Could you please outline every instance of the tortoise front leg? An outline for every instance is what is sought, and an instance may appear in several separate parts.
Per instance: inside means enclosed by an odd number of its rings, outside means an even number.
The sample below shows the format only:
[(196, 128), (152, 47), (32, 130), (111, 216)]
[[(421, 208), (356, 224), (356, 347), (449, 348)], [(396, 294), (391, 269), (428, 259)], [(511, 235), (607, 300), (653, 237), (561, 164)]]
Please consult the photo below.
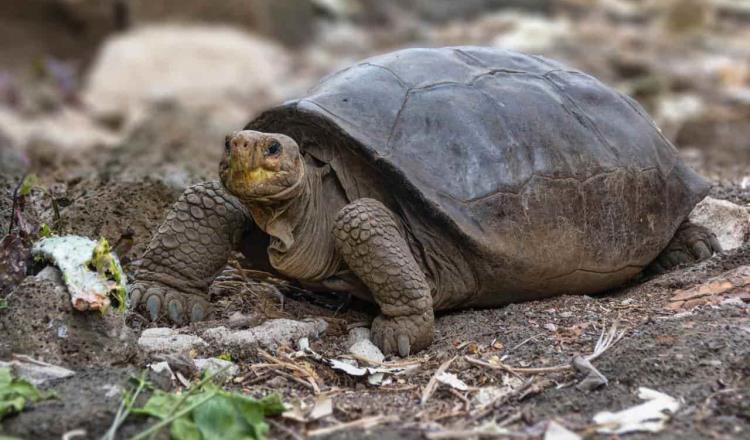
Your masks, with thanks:
[(160, 318), (165, 310), (172, 321), (179, 324), (185, 320), (198, 321), (206, 318), (210, 310), (207, 295), (208, 288), (213, 280), (225, 265), (232, 250), (237, 248), (248, 218), (244, 209), (236, 199), (227, 193), (219, 182), (215, 181), (195, 185), (187, 189), (171, 209), (163, 223), (153, 237), (135, 273), (135, 282), (130, 290), (129, 308), (144, 308), (152, 320)]
[(398, 229), (391, 212), (381, 203), (375, 200), (363, 198), (357, 200), (341, 209), (336, 218), (334, 230), (337, 249), (350, 269), (356, 274), (369, 289), (381, 310), (381, 314), (373, 321), (372, 330), (373, 342), (386, 353), (397, 353), (404, 357), (423, 349), (432, 342), (434, 319), (430, 289), (423, 273)]

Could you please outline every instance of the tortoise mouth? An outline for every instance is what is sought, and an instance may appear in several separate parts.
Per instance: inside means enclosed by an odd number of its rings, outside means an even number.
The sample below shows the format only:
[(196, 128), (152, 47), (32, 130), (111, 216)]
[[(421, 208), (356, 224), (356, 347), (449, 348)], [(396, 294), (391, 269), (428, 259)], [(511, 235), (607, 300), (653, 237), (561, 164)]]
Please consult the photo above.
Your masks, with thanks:
[(240, 157), (234, 157), (230, 154), (226, 154), (220, 166), (220, 178), (223, 185), (230, 193), (243, 201), (252, 202), (259, 202), (285, 199), (302, 182), (304, 175), (304, 166), (300, 160), (292, 170), (272, 169), (261, 165), (253, 168), (248, 167), (246, 162)]

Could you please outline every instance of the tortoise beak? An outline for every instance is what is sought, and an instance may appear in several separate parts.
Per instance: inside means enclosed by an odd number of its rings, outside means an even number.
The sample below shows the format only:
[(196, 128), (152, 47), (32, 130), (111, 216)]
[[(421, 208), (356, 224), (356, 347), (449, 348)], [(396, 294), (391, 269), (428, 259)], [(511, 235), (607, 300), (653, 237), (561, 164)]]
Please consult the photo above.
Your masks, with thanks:
[(275, 174), (274, 171), (262, 167), (263, 155), (254, 139), (241, 132), (237, 132), (227, 137), (226, 144), (228, 147), (228, 160), (230, 179), (238, 184), (247, 184), (265, 179)]

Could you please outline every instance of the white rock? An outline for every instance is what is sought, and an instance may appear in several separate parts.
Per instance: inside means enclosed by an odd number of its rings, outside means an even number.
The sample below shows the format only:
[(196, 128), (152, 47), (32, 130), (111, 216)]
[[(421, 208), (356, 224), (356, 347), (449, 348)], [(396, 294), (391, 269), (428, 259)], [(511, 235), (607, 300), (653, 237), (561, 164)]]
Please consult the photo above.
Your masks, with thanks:
[(225, 368), (227, 368), (220, 375), (220, 377), (225, 378), (233, 377), (239, 373), (239, 367), (235, 364), (233, 362), (217, 358), (198, 358), (193, 361), (200, 372), (208, 372), (208, 374), (213, 374)]
[(294, 346), (298, 340), (304, 337), (317, 338), (327, 330), (327, 323), (321, 319), (301, 321), (286, 319), (274, 319), (252, 328), (240, 330), (231, 330), (222, 326), (205, 330), (202, 335), (206, 339), (221, 347), (238, 346), (242, 347), (257, 346), (274, 349), (280, 345)]
[(105, 397), (108, 398), (113, 398), (118, 397), (123, 393), (123, 389), (118, 385), (109, 384), (105, 384), (100, 388), (105, 391)]
[(540, 15), (512, 12), (502, 12), (494, 15), (499, 22), (506, 22), (510, 30), (499, 35), (492, 41), (492, 45), (499, 48), (510, 49), (527, 52), (537, 52), (548, 50), (560, 41), (569, 38), (572, 34), (572, 26), (568, 20), (563, 18), (550, 18)]
[(370, 340), (371, 333), (369, 328), (363, 327), (352, 328), (349, 332), (348, 337), (348, 346), (350, 347), (360, 341), (365, 340)]
[(718, 240), (723, 250), (730, 250), (739, 247), (745, 243), (746, 239), (750, 234), (750, 214), (746, 208), (735, 204), (728, 201), (707, 197), (699, 203), (690, 214), (689, 218), (693, 223), (704, 226), (716, 234)]
[(0, 368), (11, 368), (13, 374), (30, 382), (36, 386), (38, 386), (52, 380), (67, 378), (75, 374), (75, 372), (66, 368), (46, 363), (40, 361), (30, 360), (15, 359), (8, 362), (0, 361)]
[(153, 328), (144, 330), (138, 340), (138, 345), (146, 352), (150, 354), (177, 354), (197, 348), (209, 345), (203, 339), (195, 335), (185, 334), (181, 334), (170, 328)]
[(62, 274), (59, 269), (53, 266), (47, 266), (34, 276), (36, 279), (42, 281), (42, 280), (49, 281), (55, 284), (63, 286), (63, 281)]
[(100, 51), (88, 77), (83, 95), (87, 107), (99, 116), (123, 116), (126, 120), (140, 114), (143, 109), (154, 102), (176, 102), (187, 108), (209, 110), (210, 114), (232, 112), (237, 119), (247, 118), (248, 114), (282, 98), (282, 89), (285, 77), (290, 65), (286, 51), (273, 43), (231, 27), (222, 26), (169, 24), (145, 26), (109, 39)]
[(372, 363), (378, 364), (384, 362), (385, 356), (377, 346), (368, 339), (363, 339), (353, 344), (349, 349), (349, 352), (362, 358), (366, 359)]
[(705, 110), (705, 104), (700, 96), (693, 94), (675, 94), (660, 98), (655, 112), (654, 118), (661, 130), (669, 137), (675, 136), (679, 130), (687, 121), (702, 115)]
[(110, 147), (121, 141), (121, 136), (97, 125), (88, 115), (82, 111), (66, 107), (57, 112), (31, 117), (8, 109), (0, 108), (0, 130), (11, 138), (14, 144), (23, 147), (27, 147), (31, 145), (49, 145), (62, 151), (78, 151), (93, 148)]

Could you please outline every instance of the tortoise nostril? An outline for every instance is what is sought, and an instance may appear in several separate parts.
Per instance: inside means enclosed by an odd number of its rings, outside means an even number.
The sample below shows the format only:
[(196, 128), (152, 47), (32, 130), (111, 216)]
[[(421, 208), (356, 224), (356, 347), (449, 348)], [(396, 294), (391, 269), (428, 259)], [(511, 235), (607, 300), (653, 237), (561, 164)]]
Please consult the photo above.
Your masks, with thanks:
[(244, 140), (235, 138), (231, 140), (231, 147), (234, 149), (240, 149), (248, 147), (247, 146), (247, 142)]

